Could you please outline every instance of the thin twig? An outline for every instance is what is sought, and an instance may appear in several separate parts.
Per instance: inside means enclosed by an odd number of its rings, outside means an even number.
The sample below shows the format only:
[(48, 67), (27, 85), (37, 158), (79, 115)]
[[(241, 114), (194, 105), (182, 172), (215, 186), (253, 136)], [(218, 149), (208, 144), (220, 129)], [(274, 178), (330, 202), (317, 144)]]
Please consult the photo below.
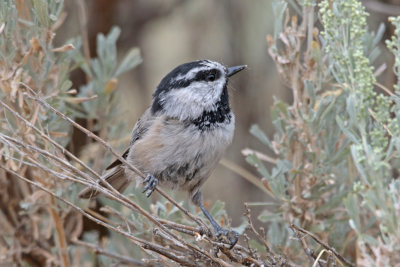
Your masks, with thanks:
[(336, 257), (350, 266), (355, 266), (353, 267), (357, 266), (346, 259), (338, 253), (337, 253), (335, 249), (324, 242), (317, 237), (317, 236), (310, 232), (300, 227), (295, 225), (296, 224), (291, 224), (291, 226), (290, 227), (299, 231), (310, 236), (312, 238), (318, 243), (326, 249), (332, 252)]
[(171, 229), (173, 229), (182, 233), (184, 233), (192, 236), (196, 236), (197, 233), (198, 235), (200, 231), (201, 230), (194, 227), (189, 226), (177, 223), (163, 219), (160, 218), (159, 221), (167, 227)]
[[(185, 246), (182, 246), (182, 244), (173, 239), (167, 235), (159, 229), (158, 228), (154, 228), (153, 230), (153, 234), (156, 236), (158, 236), (165, 240), (170, 242), (172, 245), (182, 249), (183, 248), (185, 248)], [(169, 247), (171, 246), (170, 244)]]
[(308, 246), (305, 240), (304, 241), (304, 236), (302, 236), (297, 230), (296, 232), (293, 228), (295, 234), (295, 238), (300, 242), (305, 253), (308, 257), (311, 264), (315, 264), (316, 260), (316, 256), (314, 255), (314, 251), (308, 247)]
[(267, 252), (267, 253), (271, 253), (271, 250), (268, 243), (266, 241), (258, 232), (253, 225), (253, 224), (251, 220), (250, 214), (250, 210), (248, 207), (247, 203), (245, 203), (245, 210), (246, 210), (244, 215), (245, 215), (248, 221), (248, 226), (251, 231), (255, 234), (257, 238), (264, 246)]
[[(76, 210), (84, 216), (98, 224), (103, 226), (120, 234), (121, 234), (131, 240), (138, 245), (142, 247), (147, 248), (151, 250), (156, 251), (163, 255), (169, 255), (170, 253), (163, 247), (159, 245), (155, 244), (134, 236), (127, 232), (122, 230), (117, 227), (108, 224), (94, 217), (86, 212), (82, 209), (71, 202), (57, 195), (53, 192), (37, 182), (32, 181), (21, 175), (5, 167), (0, 165), (0, 168), (26, 182), (37, 188), (46, 192), (57, 199), (63, 202), (69, 206)], [(172, 260), (174, 257), (170, 255)], [(223, 266), (227, 266), (226, 264), (222, 264)]]
[[(87, 26), (87, 18), (86, 5), (84, 0), (76, 0), (77, 3), (79, 8), (79, 14), (80, 12), (79, 19), (81, 32), (83, 47), (85, 61), (88, 67), (89, 65), (90, 67), (90, 61), (91, 57), (90, 52), (90, 48), (88, 35)], [(87, 82), (89, 82), (92, 78), (92, 77), (87, 76)]]
[(97, 179), (101, 180), (101, 176), (86, 164), (58, 143), (51, 138), (36, 127), (30, 122), (21, 116), (21, 115), (6, 104), (0, 99), (0, 104), (20, 120), (28, 127), (33, 130), (37, 133), (43, 138), (49, 142), (62, 152), (65, 155), (69, 157), (73, 160), (78, 163), (85, 169), (95, 176)]
[[(103, 206), (105, 207), (101, 207), (100, 210), (101, 211), (105, 213), (116, 217), (125, 223), (127, 228), (129, 232), (132, 232), (133, 229), (136, 229), (136, 227), (133, 223), (133, 222), (128, 219), (122, 214), (117, 210), (109, 206)], [(94, 212), (91, 214), (96, 214), (96, 216), (105, 217), (94, 211), (90, 209), (87, 209), (89, 213), (90, 212)]]
[(224, 158), (220, 160), (220, 164), (225, 167), (238, 174), (245, 179), (261, 190), (265, 193), (273, 197), (272, 193), (265, 188), (265, 187), (258, 177), (257, 177), (238, 165), (227, 159)]
[(67, 244), (66, 237), (62, 221), (58, 213), (55, 209), (55, 201), (53, 196), (50, 196), (50, 202), (51, 206), (49, 207), (50, 213), (52, 217), (54, 222), (57, 235), (56, 234), (57, 238), (58, 251), (60, 255), (60, 263), (61, 261), (63, 267), (69, 267), (70, 265), (70, 260), (69, 260)]
[(92, 250), (94, 253), (104, 255), (111, 258), (118, 260), (120, 264), (129, 264), (132, 266), (150, 266), (139, 260), (137, 260), (133, 258), (117, 254), (113, 252), (108, 251), (92, 244), (76, 239), (72, 239), (71, 242), (77, 245), (81, 246), (86, 247)]
[(41, 184), (37, 182), (32, 181), (25, 177), (12, 170), (0, 165), (0, 168), (13, 175), (37, 188), (46, 192), (52, 196), (70, 206), (86, 217), (95, 222), (105, 227), (113, 230), (127, 237), (139, 245), (148, 243), (147, 241), (133, 236), (128, 233), (110, 225), (102, 221), (87, 213), (82, 209), (71, 202), (59, 196)]
[[(187, 261), (186, 262), (185, 257), (179, 256), (174, 255), (174, 254), (169, 252), (164, 249), (161, 249), (157, 246), (152, 246), (148, 244), (146, 244), (142, 246), (144, 249), (151, 250), (159, 254), (171, 259), (180, 264), (184, 266), (189, 266), (194, 267), (198, 266), (196, 265), (192, 262)], [(227, 266), (226, 264), (223, 265)]]
[(368, 108), (368, 110), (371, 116), (386, 130), (390, 136), (393, 136), (392, 133), (388, 127), (382, 122), (371, 108)]
[[(201, 254), (223, 265), (224, 265), (222, 261), (212, 256), (207, 252), (200, 248), (196, 247), (177, 236), (170, 231), (163, 225), (154, 217), (134, 202), (128, 199), (117, 191), (117, 196), (111, 192), (102, 189), (102, 193), (108, 197), (118, 202), (131, 209), (136, 210), (146, 217), (170, 236)], [(49, 154), (48, 152), (38, 148), (21, 142), (13, 138), (4, 135), (0, 133), (0, 137), (18, 144), (19, 145), (29, 148), (35, 151), (40, 153)], [(59, 174), (41, 165), (34, 160), (30, 158), (31, 161), (34, 162), (37, 167), (41, 168), (45, 171), (53, 174), (58, 177), (63, 174)], [(69, 176), (63, 175), (60, 179), (67, 179), (76, 182), (87, 184), (87, 182), (75, 179)], [(55, 157), (52, 158), (56, 160), (63, 164), (66, 164)], [(66, 166), (70, 166), (67, 163)]]
[[(156, 249), (158, 251), (160, 251), (160, 248), (156, 247), (153, 246), (155, 245), (153, 245), (149, 243), (150, 244), (146, 244), (149, 246), (153, 248), (153, 250)], [(107, 228), (118, 228), (109, 224), (108, 225), (109, 227)], [(49, 170), (45, 169), (45, 171), (48, 171), (49, 173), (53, 173)], [(20, 152), (21, 156), (23, 152), (21, 150)], [(43, 166), (38, 166), (39, 168), (43, 168)], [(17, 148), (15, 147), (13, 148), (17, 150)], [(33, 161), (35, 160), (31, 159), (29, 159)], [(12, 146), (12, 144), (7, 144), (10, 145)], [(38, 162), (37, 164), (39, 164)], [(63, 178), (65, 178), (64, 176)]]
[(246, 148), (241, 151), (241, 153), (245, 156), (249, 156), (247, 155), (255, 154), (259, 159), (275, 165), (277, 164), (277, 159), (271, 157), (260, 152), (249, 148)]
[(375, 82), (376, 87), (377, 86), (385, 92), (390, 96), (393, 96), (394, 94), (392, 91), (382, 84), (378, 82)]
[(293, 263), (290, 262), (286, 259), (280, 255), (274, 253), (270, 248), (268, 243), (267, 242), (259, 233), (255, 228), (252, 222), (250, 214), (250, 210), (246, 202), (245, 205), (245, 215), (248, 221), (248, 227), (251, 231), (264, 246), (267, 252), (267, 255), (268, 259), (272, 264), (272, 265), (276, 264), (276, 260), (282, 263), (284, 261), (285, 266), (293, 267), (298, 266)]

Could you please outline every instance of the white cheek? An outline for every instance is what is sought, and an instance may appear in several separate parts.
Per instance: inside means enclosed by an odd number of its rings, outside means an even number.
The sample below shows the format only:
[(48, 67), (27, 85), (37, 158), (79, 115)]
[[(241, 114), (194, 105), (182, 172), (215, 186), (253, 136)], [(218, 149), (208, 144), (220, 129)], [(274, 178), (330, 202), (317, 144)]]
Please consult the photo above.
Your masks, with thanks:
[(165, 111), (167, 115), (178, 118), (181, 120), (184, 120), (189, 118), (193, 119), (198, 117), (202, 115), (205, 110), (211, 110), (215, 108), (215, 104), (219, 99), (222, 92), (224, 81), (218, 81), (208, 86), (203, 82), (192, 83), (189, 87), (173, 90), (168, 93), (162, 100)]
[(209, 83), (207, 84), (203, 82), (196, 82), (198, 83), (193, 83), (190, 87), (190, 91), (192, 94), (192, 101), (206, 110), (210, 110), (214, 108), (216, 103), (219, 99), (222, 92), (222, 86), (219, 82), (217, 83)]

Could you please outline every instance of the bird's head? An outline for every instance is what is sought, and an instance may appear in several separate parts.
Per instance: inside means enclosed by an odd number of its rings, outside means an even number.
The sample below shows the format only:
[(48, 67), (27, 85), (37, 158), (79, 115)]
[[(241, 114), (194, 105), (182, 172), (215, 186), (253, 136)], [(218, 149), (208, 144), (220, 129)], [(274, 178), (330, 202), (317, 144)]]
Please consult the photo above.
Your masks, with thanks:
[(180, 65), (174, 69), (163, 78), (153, 95), (152, 113), (158, 115), (165, 115), (182, 120), (199, 118), (205, 112), (211, 112), (218, 109), (220, 104), (225, 105), (229, 108), (229, 102), (227, 88), (228, 78), (247, 67), (246, 65), (232, 67), (228, 68), (217, 62), (206, 60), (200, 60)]

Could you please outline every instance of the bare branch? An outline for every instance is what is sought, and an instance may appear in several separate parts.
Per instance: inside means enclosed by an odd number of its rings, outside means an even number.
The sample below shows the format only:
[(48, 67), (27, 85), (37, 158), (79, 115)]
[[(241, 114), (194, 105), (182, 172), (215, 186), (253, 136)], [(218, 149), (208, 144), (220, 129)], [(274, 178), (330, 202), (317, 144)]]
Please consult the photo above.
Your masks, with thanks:
[(357, 266), (346, 259), (338, 253), (337, 253), (335, 249), (319, 239), (317, 236), (310, 232), (300, 227), (295, 225), (296, 224), (291, 224), (291, 228), (301, 232), (308, 235), (327, 250), (332, 252), (335, 256), (343, 262), (350, 266), (354, 267)]
[(129, 264), (133, 266), (139, 266), (137, 267), (144, 266), (152, 266), (141, 261), (125, 256), (114, 253), (101, 248), (90, 243), (84, 242), (80, 240), (74, 239), (73, 238), (72, 243), (73, 243), (80, 246), (86, 247), (90, 249), (95, 253), (97, 254), (101, 254), (114, 259), (118, 260), (120, 264)]

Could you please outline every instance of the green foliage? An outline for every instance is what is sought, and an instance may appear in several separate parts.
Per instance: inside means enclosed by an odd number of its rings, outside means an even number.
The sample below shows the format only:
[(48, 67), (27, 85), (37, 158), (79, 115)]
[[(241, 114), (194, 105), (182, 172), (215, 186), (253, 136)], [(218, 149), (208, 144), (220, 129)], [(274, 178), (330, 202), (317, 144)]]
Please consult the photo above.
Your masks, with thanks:
[[(395, 56), (394, 72), (398, 77), (400, 74), (400, 40), (399, 35), (400, 37), (400, 17), (391, 17), (389, 19), (395, 27), (394, 35), (391, 38), (391, 40), (387, 40), (386, 43), (388, 47)], [(396, 90), (396, 91), (400, 90), (400, 79), (398, 79), (397, 84), (393, 86)]]
[[(82, 207), (90, 202), (78, 199), (79, 183), (87, 186), (90, 181), (98, 181), (98, 170), (103, 170), (111, 157), (110, 153), (105, 154), (103, 147), (86, 136), (78, 141), (72, 138), (73, 125), (80, 126), (73, 121), (78, 119), (91, 131), (110, 143), (109, 147), (126, 145), (128, 140), (117, 139), (128, 134), (130, 129), (124, 128), (117, 91), (119, 77), (142, 62), (138, 48), (131, 48), (119, 63), (116, 43), (120, 34), (119, 27), (113, 27), (107, 35), (99, 34), (96, 41), (97, 58), (90, 58), (87, 51), (82, 51), (82, 37), (73, 38), (60, 47), (54, 47), (53, 42), (55, 31), (60, 25), (60, 16), (63, 6), (63, 0), (41, 0), (23, 1), (27, 5), (19, 5), (21, 1), (9, 0), (0, 2), (0, 176), (0, 181), (6, 181), (0, 205), (1, 228), (7, 229), (6, 233), (0, 231), (3, 243), (7, 244), (7, 249), (0, 251), (0, 257), (10, 263), (22, 265), (29, 262), (17, 252), (23, 250), (29, 261), (41, 266), (48, 265), (79, 266), (95, 263), (106, 266), (116, 263), (114, 257), (121, 262), (125, 262), (121, 255), (129, 255), (128, 262), (138, 259), (160, 260), (157, 252), (143, 249), (144, 244), (164, 245), (166, 251), (177, 244), (179, 248), (190, 249), (184, 242), (192, 243), (199, 247), (210, 244), (200, 236), (197, 224), (179, 209), (164, 198), (154, 204), (138, 189), (132, 187), (126, 192), (132, 192), (128, 200), (116, 201), (99, 195), (98, 201), (103, 207), (98, 211), (83, 211)], [(181, 232), (174, 232), (183, 242), (176, 240), (167, 234), (168, 240), (152, 231), (159, 231), (161, 223), (155, 228), (154, 221), (149, 220), (153, 215), (156, 221), (162, 220), (196, 234), (186, 235)], [(107, 237), (102, 237), (100, 232), (91, 232), (84, 230), (82, 213), (99, 218), (107, 229), (112, 229)], [(224, 203), (217, 201), (209, 211), (222, 226), (229, 224)], [(71, 71), (81, 69), (86, 79), (85, 84), (76, 89), (70, 79)], [(102, 246), (108, 256), (91, 253), (100, 241)], [(201, 211), (186, 203), (192, 213), (199, 216)], [(246, 222), (234, 229), (240, 233), (245, 232)], [(4, 216), (3, 210), (9, 210), (14, 213), (8, 217)], [(132, 202), (144, 209), (139, 212), (132, 206)], [(40, 243), (41, 248), (38, 253), (36, 242)], [(83, 151), (78, 155), (71, 155), (78, 150)], [(58, 112), (66, 115), (71, 121), (62, 116)], [(173, 245), (162, 243), (174, 241)], [(22, 224), (23, 234), (19, 234)], [(99, 231), (105, 228), (95, 227)], [(77, 258), (70, 255), (82, 255)], [(163, 234), (167, 232), (164, 225)]]
[[(352, 159), (358, 171), (360, 180), (355, 183), (353, 187), (354, 194), (360, 196), (360, 203), (355, 195), (350, 195), (346, 198), (345, 205), (351, 219), (350, 224), (359, 236), (361, 241), (375, 245), (379, 242), (372, 237), (364, 238), (364, 233), (371, 230), (364, 228), (375, 219), (379, 230), (372, 235), (376, 238), (383, 238), (387, 235), (400, 236), (395, 207), (391, 200), (391, 193), (388, 186), (396, 179), (391, 175), (392, 167), (392, 160), (399, 157), (399, 151), (395, 148), (388, 150), (399, 142), (399, 124), (392, 97), (373, 92), (375, 80), (368, 58), (364, 55), (366, 26), (366, 13), (359, 1), (334, 1), (332, 9), (328, 9), (329, 2), (324, 0), (321, 4), (321, 10), (324, 26), (323, 36), (326, 38), (327, 46), (326, 50), (334, 66), (333, 70), (339, 75), (334, 75), (344, 90), (348, 90), (346, 109), (347, 113), (342, 114), (354, 140), (350, 145)], [(358, 206), (362, 203), (365, 208), (358, 212)], [(360, 222), (362, 217), (365, 222)], [(393, 118), (392, 113), (396, 114)]]
[[(53, 97), (57, 94), (64, 94), (70, 89), (71, 85), (67, 74), (70, 70), (71, 57), (58, 56), (53, 47), (52, 40), (54, 36), (49, 30), (57, 19), (61, 11), (62, 5), (62, 1), (38, 1), (33, 1), (32, 18), (30, 21), (20, 16), (16, 7), (14, 1), (2, 1), (0, 4), (0, 23), (4, 26), (3, 33), (5, 38), (0, 38), (0, 56), (1, 66), (4, 71), (5, 76), (4, 83), (10, 82), (10, 88), (5, 90), (6, 86), (3, 86), (2, 97), (8, 97), (13, 102), (19, 97), (21, 97), (22, 92), (18, 89), (21, 82), (27, 85), (34, 90), (38, 90), (41, 95), (48, 97), (48, 101), (58, 108), (63, 112), (68, 112), (62, 97)], [(40, 119), (44, 121), (48, 127), (48, 132), (70, 132), (71, 126), (51, 114), (39, 114)], [(64, 145), (68, 144), (68, 140), (62, 140), (60, 137), (59, 141)], [(16, 128), (12, 127), (8, 130), (12, 131)]]
[[(97, 37), (97, 58), (93, 58), (87, 63), (82, 53), (75, 53), (74, 58), (75, 62), (80, 65), (87, 77), (88, 83), (80, 88), (78, 96), (84, 99), (90, 98), (96, 95), (96, 99), (84, 102), (80, 117), (96, 121), (93, 130), (107, 132), (111, 131), (111, 137), (118, 137), (114, 135), (121, 130), (121, 125), (117, 126), (117, 122), (121, 123), (120, 116), (119, 99), (115, 93), (118, 83), (118, 77), (141, 63), (140, 53), (138, 48), (132, 48), (125, 56), (119, 65), (117, 61), (117, 52), (116, 43), (121, 31), (118, 27), (113, 27), (107, 36), (100, 34)], [(75, 44), (80, 47), (80, 39), (78, 39)]]
[[(294, 103), (290, 106), (276, 100), (272, 110), (273, 124), (277, 130), (271, 142), (257, 126), (252, 127), (250, 132), (276, 153), (277, 158), (271, 174), (255, 154), (247, 156), (247, 161), (256, 167), (262, 176), (267, 178), (279, 207), (274, 211), (282, 217), (271, 216), (272, 212), (265, 212), (258, 218), (264, 222), (269, 222), (272, 228), (289, 223), (295, 223), (318, 234), (339, 250), (350, 253), (353, 246), (358, 246), (362, 252), (357, 260), (379, 265), (379, 255), (385, 254), (393, 264), (400, 247), (400, 210), (398, 205), (400, 193), (396, 174), (399, 168), (399, 121), (399, 85), (393, 86), (396, 90), (388, 96), (376, 91), (372, 62), (381, 53), (376, 47), (385, 29), (381, 26), (376, 34), (368, 32), (366, 21), (368, 14), (359, 0), (324, 1), (319, 4), (318, 16), (322, 18), (323, 31), (313, 38), (298, 38), (315, 32), (309, 21), (298, 26), (285, 24), (283, 18), (285, 1), (274, 1), (273, 5), (276, 17), (274, 39), (269, 41), (271, 55), (278, 66), (278, 70), (293, 91)], [(400, 19), (391, 19), (397, 29), (388, 46), (396, 57), (394, 71), (398, 76), (400, 67), (399, 34)], [(305, 0), (302, 19), (311, 19), (315, 5)], [(308, 50), (295, 50), (304, 43)], [(286, 246), (294, 247), (287, 235)], [(308, 67), (307, 69), (295, 68), (297, 64)], [(295, 51), (303, 56), (292, 57)], [(373, 247), (373, 252), (367, 250), (366, 246)], [(272, 235), (268, 235), (273, 240), (277, 239)], [(356, 238), (348, 238), (355, 233)], [(388, 246), (394, 248), (390, 252)]]

